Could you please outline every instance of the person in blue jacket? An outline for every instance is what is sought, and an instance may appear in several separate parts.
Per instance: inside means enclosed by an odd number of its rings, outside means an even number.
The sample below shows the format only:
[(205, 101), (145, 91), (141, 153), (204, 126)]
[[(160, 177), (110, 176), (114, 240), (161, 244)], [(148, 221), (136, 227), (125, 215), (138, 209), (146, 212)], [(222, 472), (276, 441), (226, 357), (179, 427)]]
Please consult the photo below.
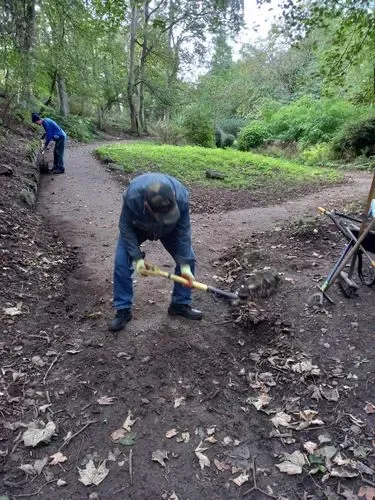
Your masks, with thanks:
[[(194, 280), (195, 264), (195, 255), (192, 247), (189, 208), (189, 194), (187, 189), (177, 180), (171, 176), (157, 173), (150, 173), (138, 176), (130, 184), (124, 194), (122, 210), (119, 223), (120, 232), (117, 244), (115, 256), (113, 289), (114, 297), (113, 303), (116, 310), (116, 315), (109, 327), (110, 331), (118, 331), (123, 329), (127, 322), (131, 320), (131, 311), (133, 300), (133, 288), (132, 275), (134, 268), (138, 274), (143, 275), (147, 267), (140, 246), (145, 240), (159, 240), (175, 261), (176, 265), (175, 273), (184, 277), (190, 282)], [(168, 313), (173, 316), (182, 316), (188, 319), (197, 320), (202, 319), (202, 313), (198, 310), (191, 307), (192, 292), (191, 288), (175, 283)]]
[(65, 172), (64, 163), (64, 153), (66, 137), (66, 133), (64, 131), (56, 122), (49, 118), (41, 118), (38, 113), (32, 113), (32, 122), (37, 124), (43, 126), (45, 133), (45, 142), (44, 149), (47, 149), (52, 139), (55, 143), (54, 152), (54, 166), (50, 173), (57, 174), (62, 174)]

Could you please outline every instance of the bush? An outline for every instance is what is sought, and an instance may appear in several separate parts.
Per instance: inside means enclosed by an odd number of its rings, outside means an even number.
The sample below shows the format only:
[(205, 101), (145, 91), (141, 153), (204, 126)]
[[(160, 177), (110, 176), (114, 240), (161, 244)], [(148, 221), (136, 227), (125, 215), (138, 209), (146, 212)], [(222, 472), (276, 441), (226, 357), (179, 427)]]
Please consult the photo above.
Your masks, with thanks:
[(183, 123), (186, 138), (189, 143), (205, 147), (213, 147), (213, 124), (208, 114), (204, 110), (197, 107), (191, 107), (184, 116)]
[(154, 128), (154, 132), (161, 143), (166, 144), (176, 145), (180, 145), (183, 143), (184, 135), (184, 131), (182, 127), (176, 123), (163, 121), (159, 120)]
[(231, 134), (226, 134), (228, 135), (225, 135), (223, 143), (223, 148), (230, 147), (232, 147), (234, 144), (235, 140), (235, 136)]
[(219, 127), (225, 134), (232, 135), (235, 137), (237, 137), (240, 131), (244, 126), (246, 122), (245, 118), (239, 117), (230, 117), (221, 120), (218, 125), (218, 129)]
[(58, 123), (64, 130), (67, 134), (69, 139), (74, 139), (81, 142), (89, 142), (95, 139), (96, 136), (94, 124), (93, 120), (89, 118), (71, 114), (67, 117), (61, 116), (54, 108), (48, 107), (47, 109), (45, 106), (41, 114), (43, 118), (44, 117), (48, 117), (52, 119)]
[(292, 142), (297, 141), (303, 148), (321, 142), (329, 142), (341, 127), (346, 123), (362, 116), (367, 112), (364, 108), (357, 107), (343, 100), (329, 99), (321, 99), (317, 100), (310, 97), (304, 97), (292, 103), (279, 109), (268, 118), (267, 122), (272, 135), (272, 139), (288, 142)]
[(264, 123), (260, 122), (254, 121), (242, 129), (238, 138), (238, 149), (242, 151), (248, 151), (253, 148), (257, 147), (263, 144), (267, 140), (269, 136), (269, 132), (267, 127)]
[(367, 157), (371, 156), (375, 154), (375, 117), (371, 117), (346, 126), (335, 138), (333, 142), (333, 150), (336, 155), (342, 158), (350, 159), (360, 155), (364, 155)]
[(300, 157), (305, 163), (315, 165), (320, 165), (325, 163), (332, 159), (332, 148), (330, 144), (325, 143), (321, 143), (310, 147), (304, 150), (300, 155)]

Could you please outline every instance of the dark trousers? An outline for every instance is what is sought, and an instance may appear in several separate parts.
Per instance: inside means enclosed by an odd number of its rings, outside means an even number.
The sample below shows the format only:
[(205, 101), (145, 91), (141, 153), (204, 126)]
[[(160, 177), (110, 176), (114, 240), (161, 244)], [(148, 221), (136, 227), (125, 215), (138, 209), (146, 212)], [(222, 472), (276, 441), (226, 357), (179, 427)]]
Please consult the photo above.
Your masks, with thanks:
[(64, 157), (65, 139), (64, 137), (60, 137), (55, 141), (54, 154), (54, 169), (56, 169), (64, 171)]

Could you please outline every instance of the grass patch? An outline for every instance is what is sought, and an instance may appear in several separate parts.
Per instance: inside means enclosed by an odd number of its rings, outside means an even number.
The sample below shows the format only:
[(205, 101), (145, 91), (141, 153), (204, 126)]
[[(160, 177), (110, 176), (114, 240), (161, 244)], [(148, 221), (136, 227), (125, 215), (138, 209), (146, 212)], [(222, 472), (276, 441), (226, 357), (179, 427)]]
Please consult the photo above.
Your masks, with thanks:
[[(340, 182), (343, 178), (343, 174), (336, 170), (332, 169), (302, 165), (294, 162), (278, 158), (273, 158), (249, 152), (242, 152), (231, 149), (224, 150), (190, 146), (155, 145), (150, 143), (138, 142), (139, 143), (107, 145), (98, 148), (96, 152), (100, 158), (110, 159), (127, 173), (136, 174), (147, 172), (161, 172), (171, 175), (188, 184), (194, 183), (203, 186), (242, 189), (255, 189), (282, 184), (286, 186), (294, 186), (319, 183), (327, 183)], [(207, 169), (213, 169), (225, 174), (225, 179), (219, 180), (210, 180), (205, 178)]]

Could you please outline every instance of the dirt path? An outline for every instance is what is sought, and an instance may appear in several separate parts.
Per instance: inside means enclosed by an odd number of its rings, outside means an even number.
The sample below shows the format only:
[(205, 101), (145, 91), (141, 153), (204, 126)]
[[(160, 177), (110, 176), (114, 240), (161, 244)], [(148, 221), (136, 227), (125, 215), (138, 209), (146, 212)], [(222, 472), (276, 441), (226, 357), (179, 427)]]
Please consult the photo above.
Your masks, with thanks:
[[(271, 328), (255, 336), (232, 327), (226, 319), (227, 307), (205, 295), (196, 294), (195, 301), (205, 313), (205, 319), (198, 325), (166, 315), (171, 286), (166, 280), (137, 279), (134, 318), (124, 333), (114, 336), (106, 331), (106, 323), (111, 317), (111, 281), (118, 220), (121, 207), (122, 187), (91, 154), (94, 145), (68, 149), (66, 175), (43, 178), (39, 210), (68, 243), (79, 248), (80, 266), (69, 276), (68, 295), (65, 300), (66, 318), (50, 319), (52, 325), (59, 320), (62, 333), (54, 337), (53, 346), (60, 357), (49, 374), (48, 383), (54, 415), (59, 425), (59, 436), (49, 445), (48, 454), (55, 452), (66, 432), (75, 433), (90, 420), (95, 422), (64, 449), (68, 457), (66, 474), (61, 475), (68, 483), (64, 491), (67, 498), (86, 498), (88, 489), (77, 481), (77, 466), (82, 467), (84, 457), (92, 457), (97, 464), (119, 448), (124, 465), (108, 461), (109, 475), (96, 490), (103, 499), (162, 500), (219, 500), (240, 498), (241, 490), (230, 480), (243, 469), (250, 470), (252, 457), (257, 456), (258, 485), (290, 499), (302, 498), (306, 490), (315, 493), (314, 482), (282, 475), (275, 467), (276, 457), (289, 449), (277, 439), (270, 439), (270, 415), (246, 408), (247, 397), (257, 393), (243, 373), (269, 371), (266, 358), (277, 351), (281, 357), (291, 358), (301, 352), (301, 346), (311, 353), (314, 344), (319, 349), (311, 355), (330, 366), (333, 362), (329, 351), (320, 351), (320, 342), (343, 342), (342, 358), (348, 358), (346, 347), (350, 341), (357, 344), (366, 353), (367, 336), (350, 338), (351, 322), (358, 321), (356, 304), (348, 317), (342, 303), (337, 309), (341, 323), (333, 323), (323, 315), (310, 317), (311, 342), (299, 338), (306, 321), (302, 301), (297, 298), (281, 304), (292, 320), (286, 328), (279, 323), (277, 336)], [(315, 212), (315, 207), (337, 200), (358, 198), (365, 195), (369, 184), (369, 175), (359, 174), (352, 182), (275, 206), (208, 215), (192, 214), (194, 243), (198, 259), (198, 278), (211, 280), (216, 271), (209, 263), (227, 249), (232, 248), (237, 239), (268, 230), (291, 217)], [(310, 397), (300, 375), (290, 381), (282, 368), (277, 373), (279, 388), (273, 394), (276, 408), (293, 407), (299, 399), (310, 406)], [(128, 473), (128, 446), (112, 444), (110, 433), (122, 425), (130, 409), (138, 419), (133, 428), (137, 435), (133, 459), (133, 486)], [(158, 243), (144, 245), (148, 258), (164, 267), (173, 263)], [(201, 470), (194, 451), (202, 440), (212, 467)], [(167, 450), (169, 459), (165, 468), (150, 460), (154, 450)], [(58, 499), (62, 495), (50, 485), (39, 498)], [(234, 468), (218, 472), (213, 459), (230, 461)], [(115, 397), (113, 405), (99, 406), (96, 399), (101, 396)], [(303, 275), (311, 288), (311, 276), (318, 269), (312, 264)], [(166, 431), (176, 428), (180, 440), (166, 438)], [(210, 431), (215, 433), (217, 443), (204, 441)], [(323, 408), (332, 413), (332, 404), (322, 401)], [(264, 498), (258, 490), (247, 498)], [(186, 442), (181, 441), (181, 431), (190, 434)], [(252, 486), (250, 479), (242, 488), (242, 493)], [(300, 269), (296, 268), (293, 275), (288, 269), (288, 275), (297, 278)], [(364, 372), (362, 378), (366, 388), (369, 375)], [(95, 313), (91, 318), (83, 317), (85, 313)], [(358, 412), (364, 403), (358, 398)]]
[[(95, 145), (87, 145), (68, 149), (66, 157), (67, 175), (44, 178), (39, 205), (39, 210), (52, 224), (68, 243), (79, 248), (82, 265), (81, 272), (75, 273), (73, 280), (95, 282), (99, 292), (106, 290), (106, 300), (110, 299), (114, 249), (117, 236), (118, 220), (121, 208), (123, 188), (119, 184), (92, 155)], [(348, 175), (349, 182), (345, 185), (329, 188), (298, 199), (270, 206), (209, 215), (192, 214), (194, 248), (198, 257), (198, 279), (212, 281), (212, 268), (209, 263), (223, 251), (231, 246), (235, 240), (259, 232), (270, 230), (277, 224), (294, 217), (315, 213), (318, 206), (334, 206), (335, 200), (356, 199), (367, 194), (371, 175), (360, 173), (353, 176)], [(151, 321), (158, 324), (165, 321), (165, 315), (155, 315), (166, 308), (169, 298), (170, 283), (159, 280), (141, 280), (136, 285), (137, 306), (142, 309), (142, 316), (130, 326), (129, 330), (140, 331)], [(171, 260), (160, 244), (146, 244), (145, 248), (148, 258), (163, 267), (172, 265)], [(149, 303), (154, 301), (158, 299), (151, 309)]]

